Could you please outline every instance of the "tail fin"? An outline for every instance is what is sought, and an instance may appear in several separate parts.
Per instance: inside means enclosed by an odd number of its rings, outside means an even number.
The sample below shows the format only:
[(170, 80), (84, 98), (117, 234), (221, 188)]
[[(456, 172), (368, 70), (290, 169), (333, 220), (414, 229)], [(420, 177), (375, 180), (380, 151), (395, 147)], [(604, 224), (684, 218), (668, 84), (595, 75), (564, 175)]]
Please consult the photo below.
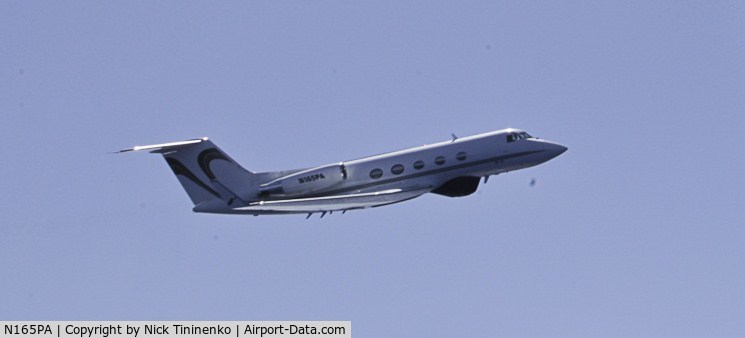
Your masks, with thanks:
[(171, 169), (188, 194), (194, 205), (217, 199), (221, 199), (230, 205), (237, 200), (245, 203), (244, 198), (249, 195), (255, 182), (254, 174), (241, 166), (206, 138), (202, 138), (176, 142), (135, 147), (118, 151), (123, 152), (148, 150), (152, 153), (161, 153)]

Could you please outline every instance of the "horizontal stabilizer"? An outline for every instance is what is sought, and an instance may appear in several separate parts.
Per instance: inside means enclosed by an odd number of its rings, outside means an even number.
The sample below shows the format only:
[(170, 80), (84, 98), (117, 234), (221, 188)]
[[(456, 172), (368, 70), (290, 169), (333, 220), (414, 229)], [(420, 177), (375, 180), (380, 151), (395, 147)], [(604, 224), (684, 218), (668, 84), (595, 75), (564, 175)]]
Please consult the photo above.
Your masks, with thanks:
[(199, 139), (192, 139), (183, 141), (166, 143), (132, 147), (134, 148), (123, 149), (115, 153), (120, 153), (134, 151), (148, 150), (152, 150), (152, 152), (162, 152), (162, 151), (187, 145), (189, 145), (203, 142), (208, 140), (207, 136)]

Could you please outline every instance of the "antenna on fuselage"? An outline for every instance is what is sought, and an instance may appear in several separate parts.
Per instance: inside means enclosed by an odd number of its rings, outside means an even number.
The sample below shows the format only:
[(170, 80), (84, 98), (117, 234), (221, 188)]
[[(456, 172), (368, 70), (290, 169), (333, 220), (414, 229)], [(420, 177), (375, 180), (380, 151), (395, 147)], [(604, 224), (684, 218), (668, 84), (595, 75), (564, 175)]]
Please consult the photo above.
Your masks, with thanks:
[(453, 133), (451, 133), (452, 138), (451, 143), (458, 139), (458, 137)]

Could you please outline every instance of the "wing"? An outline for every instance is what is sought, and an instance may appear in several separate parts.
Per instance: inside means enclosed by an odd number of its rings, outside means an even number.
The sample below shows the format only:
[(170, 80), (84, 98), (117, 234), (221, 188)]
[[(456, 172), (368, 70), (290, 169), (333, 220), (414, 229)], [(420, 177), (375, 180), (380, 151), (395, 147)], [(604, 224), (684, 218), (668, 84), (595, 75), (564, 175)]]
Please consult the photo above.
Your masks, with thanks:
[(245, 212), (257, 211), (262, 212), (297, 213), (308, 213), (328, 211), (334, 211), (365, 208), (380, 206), (400, 202), (417, 197), (425, 193), (429, 192), (431, 188), (406, 190), (402, 189), (391, 189), (376, 192), (306, 198), (293, 199), (270, 201), (261, 201), (252, 203), (244, 207), (235, 208), (234, 211)]

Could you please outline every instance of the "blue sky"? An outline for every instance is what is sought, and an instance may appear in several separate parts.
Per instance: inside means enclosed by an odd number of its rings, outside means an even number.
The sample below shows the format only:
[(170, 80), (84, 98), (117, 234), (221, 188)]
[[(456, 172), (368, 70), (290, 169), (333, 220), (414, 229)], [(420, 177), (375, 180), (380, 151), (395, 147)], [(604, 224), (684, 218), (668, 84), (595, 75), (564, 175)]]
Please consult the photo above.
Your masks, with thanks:
[[(352, 320), (354, 337), (490, 337), (494, 336), (655, 337), (740, 336), (745, 330), (745, 238), (743, 132), (745, 125), (745, 5), (741, 2), (650, 1), (370, 2), (316, 1), (212, 2), (47, 2), (7, 1), (0, 3), (0, 127), (3, 136), (0, 207), (0, 320)], [(494, 177), (473, 196), (452, 199), (430, 194), (395, 206), (304, 220), (304, 216), (247, 217), (193, 214), (189, 200), (161, 158), (148, 154), (106, 154), (125, 147), (208, 136), (247, 169), (261, 171), (304, 167), (360, 157), (506, 127), (515, 127), (570, 147), (567, 153), (541, 166)]]

